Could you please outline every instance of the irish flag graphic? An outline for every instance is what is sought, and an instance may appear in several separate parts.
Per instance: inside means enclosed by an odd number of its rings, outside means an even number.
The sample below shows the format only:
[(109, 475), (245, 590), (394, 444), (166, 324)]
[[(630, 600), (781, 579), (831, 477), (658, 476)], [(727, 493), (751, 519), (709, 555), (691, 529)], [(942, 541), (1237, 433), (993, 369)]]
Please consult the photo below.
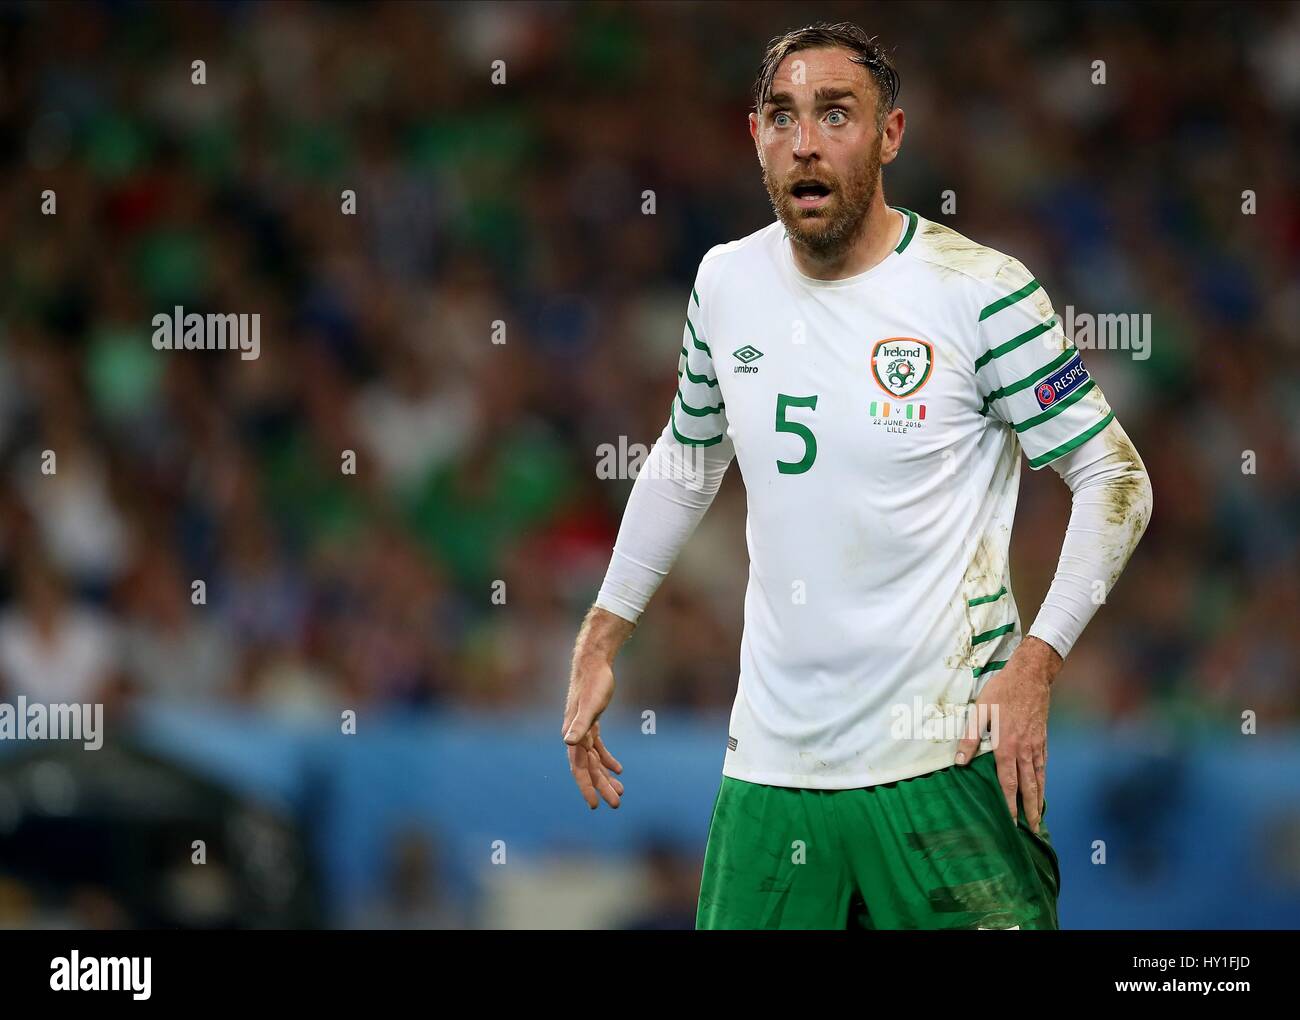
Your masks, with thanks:
[(887, 401), (872, 401), (870, 405), (870, 414), (874, 417), (896, 417), (907, 420), (924, 420), (926, 416), (926, 405), (909, 403), (905, 404), (892, 403)]

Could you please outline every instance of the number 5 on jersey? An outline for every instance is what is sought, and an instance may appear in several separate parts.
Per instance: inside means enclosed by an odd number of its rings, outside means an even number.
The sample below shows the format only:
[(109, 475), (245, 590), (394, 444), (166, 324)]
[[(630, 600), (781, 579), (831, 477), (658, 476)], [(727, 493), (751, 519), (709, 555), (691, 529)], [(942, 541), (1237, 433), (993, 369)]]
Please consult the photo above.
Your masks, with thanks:
[(817, 440), (811, 429), (800, 422), (787, 420), (786, 413), (790, 407), (816, 409), (818, 396), (797, 397), (784, 394), (777, 394), (775, 431), (791, 433), (800, 437), (806, 446), (801, 460), (790, 462), (777, 460), (778, 471), (783, 474), (801, 474), (810, 470), (817, 456)]

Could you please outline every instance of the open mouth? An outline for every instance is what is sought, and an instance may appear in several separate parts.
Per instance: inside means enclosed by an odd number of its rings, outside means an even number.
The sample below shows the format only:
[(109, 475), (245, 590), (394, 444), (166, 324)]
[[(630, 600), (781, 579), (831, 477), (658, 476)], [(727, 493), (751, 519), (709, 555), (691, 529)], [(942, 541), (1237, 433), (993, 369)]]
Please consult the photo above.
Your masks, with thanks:
[(811, 180), (803, 180), (795, 183), (790, 190), (796, 205), (802, 208), (814, 208), (823, 204), (830, 198), (831, 188), (819, 181)]

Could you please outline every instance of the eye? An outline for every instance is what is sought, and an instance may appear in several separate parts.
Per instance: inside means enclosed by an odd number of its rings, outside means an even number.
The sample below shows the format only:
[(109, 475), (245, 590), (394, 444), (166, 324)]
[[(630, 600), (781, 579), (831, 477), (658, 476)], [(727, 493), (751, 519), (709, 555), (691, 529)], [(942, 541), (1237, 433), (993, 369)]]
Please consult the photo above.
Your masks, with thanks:
[(779, 112), (773, 115), (773, 124), (777, 127), (786, 127), (790, 122), (790, 118), (788, 113), (784, 112)]
[(830, 111), (827, 115), (827, 121), (834, 126), (838, 126), (847, 122), (847, 115), (845, 111), (837, 109)]

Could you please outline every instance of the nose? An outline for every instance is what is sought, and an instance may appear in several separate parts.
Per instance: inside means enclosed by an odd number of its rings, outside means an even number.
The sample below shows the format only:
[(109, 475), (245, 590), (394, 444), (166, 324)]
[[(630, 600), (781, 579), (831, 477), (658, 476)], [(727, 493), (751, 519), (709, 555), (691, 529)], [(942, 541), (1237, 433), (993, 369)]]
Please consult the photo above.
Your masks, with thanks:
[(818, 155), (818, 145), (814, 119), (801, 119), (798, 123), (794, 136), (794, 142), (793, 155), (796, 160), (808, 160)]

